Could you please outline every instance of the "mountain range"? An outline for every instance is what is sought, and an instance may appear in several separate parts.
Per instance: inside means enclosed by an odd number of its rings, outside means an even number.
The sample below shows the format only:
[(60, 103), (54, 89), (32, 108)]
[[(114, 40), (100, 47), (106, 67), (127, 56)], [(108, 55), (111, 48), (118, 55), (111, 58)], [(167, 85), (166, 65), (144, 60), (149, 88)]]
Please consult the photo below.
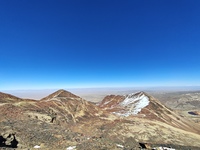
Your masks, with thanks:
[(169, 108), (152, 96), (144, 92), (138, 92), (125, 95), (108, 95), (100, 102), (96, 103), (88, 101), (74, 94), (64, 90), (59, 90), (39, 100), (25, 99), (20, 98), (4, 93), (0, 93), (0, 148), (15, 149), (61, 149), (66, 150), (78, 149), (93, 150), (98, 149), (123, 150), (139, 149), (143, 148), (150, 149), (160, 149), (165, 147), (167, 149), (200, 149), (200, 124), (192, 120), (181, 115), (174, 110)]

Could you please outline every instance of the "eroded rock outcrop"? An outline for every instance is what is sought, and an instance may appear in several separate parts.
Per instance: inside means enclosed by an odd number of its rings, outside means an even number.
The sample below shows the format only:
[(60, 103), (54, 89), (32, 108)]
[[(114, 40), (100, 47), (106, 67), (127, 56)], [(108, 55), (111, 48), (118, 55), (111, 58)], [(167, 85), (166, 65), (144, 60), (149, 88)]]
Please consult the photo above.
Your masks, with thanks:
[(4, 134), (0, 136), (0, 147), (3, 147), (16, 148), (18, 147), (18, 143), (19, 143), (16, 138), (15, 134), (4, 133)]

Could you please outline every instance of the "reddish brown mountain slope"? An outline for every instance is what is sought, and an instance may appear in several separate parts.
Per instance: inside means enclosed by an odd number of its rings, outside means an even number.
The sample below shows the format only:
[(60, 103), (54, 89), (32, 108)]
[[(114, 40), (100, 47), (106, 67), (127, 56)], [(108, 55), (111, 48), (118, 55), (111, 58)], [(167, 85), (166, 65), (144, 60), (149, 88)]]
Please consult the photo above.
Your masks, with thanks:
[(79, 98), (80, 98), (80, 97), (73, 94), (65, 90), (61, 89), (51, 94), (46, 97), (41, 99), (42, 101), (45, 100), (52, 100), (54, 98), (58, 98), (59, 97), (60, 98), (64, 97), (65, 98), (77, 98), (75, 99)]
[(99, 107), (100, 107), (120, 117), (134, 117), (145, 118), (151, 120), (155, 120), (160, 121), (175, 127), (189, 131), (194, 131), (192, 132), (200, 133), (200, 130), (195, 126), (191, 126), (189, 121), (177, 114), (172, 110), (168, 108), (157, 100), (154, 97), (150, 96), (144, 92), (137, 92), (139, 93), (134, 93), (123, 96), (118, 95), (116, 96), (114, 95), (106, 96), (100, 104), (99, 102)]
[(15, 96), (8, 94), (0, 92), (0, 103), (7, 103), (21, 101), (23, 100)]
[(65, 149), (70, 146), (76, 146), (76, 150), (101, 149), (115, 150), (126, 149), (139, 149), (139, 142), (155, 144), (162, 144), (190, 146), (194, 145), (195, 146), (200, 147), (200, 136), (197, 124), (177, 115), (176, 113), (166, 107), (157, 100), (143, 92), (141, 92), (124, 96), (117, 96), (111, 95), (106, 97), (98, 106), (79, 97), (65, 90), (59, 90), (38, 101), (34, 100), (23, 100), (4, 93), (1, 98), (0, 105), (0, 147), (8, 148), (29, 149), (33, 149), (34, 145), (39, 145), (43, 149)]

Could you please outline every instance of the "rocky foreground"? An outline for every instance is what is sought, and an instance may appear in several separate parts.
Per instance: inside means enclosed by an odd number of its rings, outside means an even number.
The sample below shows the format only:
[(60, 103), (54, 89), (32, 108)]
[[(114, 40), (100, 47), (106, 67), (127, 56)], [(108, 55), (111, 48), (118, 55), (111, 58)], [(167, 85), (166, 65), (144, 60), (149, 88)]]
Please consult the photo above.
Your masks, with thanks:
[(97, 104), (89, 102), (65, 90), (60, 90), (40, 100), (33, 100), (23, 99), (4, 93), (0, 93), (0, 149), (31, 149), (58, 150), (58, 149), (69, 150), (135, 150), (143, 148), (144, 149), (170, 149), (168, 150), (179, 149), (183, 150), (190, 149), (200, 149), (200, 124), (179, 115), (175, 112), (167, 107), (151, 96), (143, 92), (126, 95), (108, 95), (101, 102)]

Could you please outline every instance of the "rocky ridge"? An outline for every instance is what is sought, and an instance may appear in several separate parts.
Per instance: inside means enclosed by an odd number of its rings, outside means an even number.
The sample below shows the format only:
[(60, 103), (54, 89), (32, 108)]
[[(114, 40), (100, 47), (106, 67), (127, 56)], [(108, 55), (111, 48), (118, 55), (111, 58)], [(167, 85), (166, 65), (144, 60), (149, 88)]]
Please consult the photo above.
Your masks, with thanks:
[(59, 90), (40, 100), (26, 100), (4, 93), (0, 93), (0, 147), (4, 148), (27, 149), (39, 148), (44, 149), (65, 149), (70, 148), (77, 149), (110, 149), (114, 150), (121, 149), (140, 149), (142, 144), (147, 146), (149, 142), (151, 148), (163, 144), (168, 146), (181, 147), (181, 149), (191, 147), (194, 149), (200, 147), (199, 143), (200, 139), (199, 125), (178, 115), (172, 110), (168, 108), (151, 96), (143, 92), (134, 93), (126, 95), (110, 95), (105, 97), (100, 103), (96, 104), (87, 101), (65, 90)]

